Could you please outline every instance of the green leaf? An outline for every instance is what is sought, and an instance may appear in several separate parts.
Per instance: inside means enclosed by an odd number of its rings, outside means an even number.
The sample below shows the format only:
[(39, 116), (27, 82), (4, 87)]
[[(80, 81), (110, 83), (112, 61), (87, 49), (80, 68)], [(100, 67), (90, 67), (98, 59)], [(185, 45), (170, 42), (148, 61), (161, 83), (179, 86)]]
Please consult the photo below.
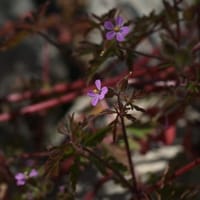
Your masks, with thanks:
[(91, 133), (85, 134), (85, 136), (82, 141), (81, 143), (86, 146), (95, 146), (101, 142), (105, 137), (106, 136), (108, 131), (112, 128), (108, 127), (105, 127), (107, 128), (104, 128), (100, 130), (95, 133)]
[(169, 5), (171, 4), (167, 1), (163, 0), (164, 8), (165, 6), (164, 15), (165, 15), (167, 19), (166, 20), (170, 23), (175, 23), (178, 19), (178, 10), (173, 7), (175, 6)]
[(137, 137), (142, 138), (146, 136), (154, 130), (154, 129), (155, 128), (150, 125), (140, 125), (142, 126), (127, 127), (127, 131), (128, 131), (130, 135), (133, 135)]
[(187, 89), (189, 92), (198, 94), (200, 92), (200, 88), (198, 84), (194, 82), (189, 82), (187, 86)]
[(127, 167), (120, 162), (119, 162), (113, 157), (111, 156), (107, 158), (108, 163), (117, 171), (122, 172), (123, 171), (124, 173), (127, 169)]
[(90, 160), (96, 167), (103, 175), (107, 175), (107, 169), (103, 163), (99, 160), (91, 156), (90, 159)]
[(57, 177), (59, 175), (60, 165), (61, 160), (65, 157), (66, 158), (72, 155), (74, 152), (71, 146), (69, 145), (63, 145), (59, 147), (56, 147), (50, 150), (49, 158), (48, 159), (45, 164), (45, 173), (47, 177)]
[(50, 159), (46, 162), (45, 166), (46, 170), (46, 176), (49, 177), (57, 177), (59, 173), (59, 168), (60, 160), (54, 159)]
[(189, 49), (183, 48), (185, 49), (179, 49), (175, 52), (174, 57), (175, 66), (180, 69), (184, 67), (185, 66), (186, 66), (192, 62), (192, 58), (191, 51)]

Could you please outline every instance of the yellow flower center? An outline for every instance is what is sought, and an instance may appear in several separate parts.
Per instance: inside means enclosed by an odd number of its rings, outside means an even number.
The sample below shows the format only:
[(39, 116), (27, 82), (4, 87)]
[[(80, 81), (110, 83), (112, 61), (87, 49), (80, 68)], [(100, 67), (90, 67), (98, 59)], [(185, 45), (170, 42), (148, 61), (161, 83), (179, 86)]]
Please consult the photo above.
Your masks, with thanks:
[(93, 91), (95, 94), (99, 94), (100, 91), (98, 89), (94, 89)]
[(119, 26), (115, 26), (114, 29), (115, 32), (119, 32), (120, 31), (120, 27)]

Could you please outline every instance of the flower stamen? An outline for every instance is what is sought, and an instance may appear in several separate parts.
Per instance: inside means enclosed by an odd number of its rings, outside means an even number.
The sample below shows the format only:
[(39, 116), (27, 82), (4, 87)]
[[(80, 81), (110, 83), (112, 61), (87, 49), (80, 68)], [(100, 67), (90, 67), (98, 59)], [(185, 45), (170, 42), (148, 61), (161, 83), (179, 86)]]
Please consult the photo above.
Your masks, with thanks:
[(93, 89), (93, 91), (95, 94), (99, 94), (101, 92), (99, 90), (95, 89)]
[(120, 31), (120, 27), (119, 26), (115, 26), (114, 29), (115, 32), (119, 32)]

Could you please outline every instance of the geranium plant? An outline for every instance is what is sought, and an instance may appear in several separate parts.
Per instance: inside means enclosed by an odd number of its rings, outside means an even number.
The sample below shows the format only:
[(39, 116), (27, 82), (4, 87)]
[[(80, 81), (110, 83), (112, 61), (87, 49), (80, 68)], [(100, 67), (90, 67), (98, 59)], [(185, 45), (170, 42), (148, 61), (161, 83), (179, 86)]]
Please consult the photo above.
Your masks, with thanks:
[[(163, 8), (158, 12), (153, 11), (148, 14), (133, 19), (126, 17), (126, 11), (114, 8), (101, 16), (94, 14), (86, 14), (86, 2), (72, 0), (67, 3), (63, 1), (57, 1), (58, 8), (52, 13), (48, 10), (52, 5), (48, 2), (17, 20), (5, 24), (0, 30), (2, 41), (0, 45), (0, 52), (14, 49), (29, 38), (42, 38), (45, 44), (44, 48), (41, 78), (35, 81), (16, 81), (21, 88), (10, 94), (1, 96), (1, 108), (0, 121), (2, 125), (1, 133), (0, 176), (0, 199), (56, 199), (71, 200), (80, 199), (89, 200), (106, 198), (111, 199), (115, 198), (103, 191), (104, 183), (111, 183), (122, 188), (121, 199), (138, 200), (158, 200), (163, 199), (178, 200), (194, 200), (200, 198), (198, 179), (199, 172), (194, 170), (200, 166), (200, 138), (198, 133), (199, 127), (200, 63), (199, 57), (200, 43), (200, 2), (196, 1), (190, 4), (183, 0), (163, 1)], [(166, 169), (142, 175), (136, 170), (135, 155), (143, 155), (153, 150), (176, 144), (182, 147), (181, 155), (168, 162)], [(58, 72), (62, 78), (55, 77), (50, 68), (54, 69), (60, 65), (53, 66), (47, 44), (55, 47), (60, 55), (59, 61), (63, 61), (65, 68)], [(101, 37), (98, 42), (91, 39), (96, 33)], [(184, 179), (189, 173), (192, 177), (190, 182)], [(62, 83), (65, 76), (67, 81)]]

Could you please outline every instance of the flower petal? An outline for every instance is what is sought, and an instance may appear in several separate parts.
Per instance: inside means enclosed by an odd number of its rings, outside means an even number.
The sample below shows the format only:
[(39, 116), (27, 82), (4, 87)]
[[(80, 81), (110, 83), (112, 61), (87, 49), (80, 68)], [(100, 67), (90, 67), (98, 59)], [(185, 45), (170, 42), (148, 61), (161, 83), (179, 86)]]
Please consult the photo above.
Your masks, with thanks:
[(122, 33), (118, 32), (116, 35), (116, 37), (117, 41), (121, 42), (125, 40), (124, 35)]
[(26, 179), (26, 175), (25, 177), (24, 173), (17, 173), (15, 176), (15, 178), (18, 182), (18, 180), (22, 180)]
[(16, 182), (17, 186), (21, 186), (25, 185), (25, 180), (17, 180), (17, 184)]
[(96, 95), (97, 94), (92, 91), (90, 91), (86, 94), (90, 97), (95, 97)]
[(99, 94), (99, 99), (102, 100), (105, 96), (108, 91), (108, 88), (105, 86), (104, 86), (101, 91), (100, 96)]
[(117, 26), (121, 27), (122, 26), (124, 21), (122, 17), (120, 16), (118, 16), (115, 20)]
[(32, 169), (30, 172), (29, 177), (37, 177), (38, 175), (38, 171), (36, 169)]
[(98, 80), (95, 80), (95, 84), (98, 90), (101, 90), (101, 82), (98, 78)]
[(99, 100), (99, 96), (97, 94), (96, 96), (92, 98), (91, 103), (93, 106), (97, 106), (95, 105), (97, 104)]
[(128, 26), (124, 26), (120, 28), (120, 32), (124, 37), (130, 32), (130, 28)]
[(106, 33), (106, 38), (107, 40), (111, 40), (115, 37), (116, 33), (117, 32), (111, 31)]
[(114, 28), (114, 26), (112, 22), (110, 21), (105, 21), (104, 24), (104, 28), (108, 30), (113, 30)]

